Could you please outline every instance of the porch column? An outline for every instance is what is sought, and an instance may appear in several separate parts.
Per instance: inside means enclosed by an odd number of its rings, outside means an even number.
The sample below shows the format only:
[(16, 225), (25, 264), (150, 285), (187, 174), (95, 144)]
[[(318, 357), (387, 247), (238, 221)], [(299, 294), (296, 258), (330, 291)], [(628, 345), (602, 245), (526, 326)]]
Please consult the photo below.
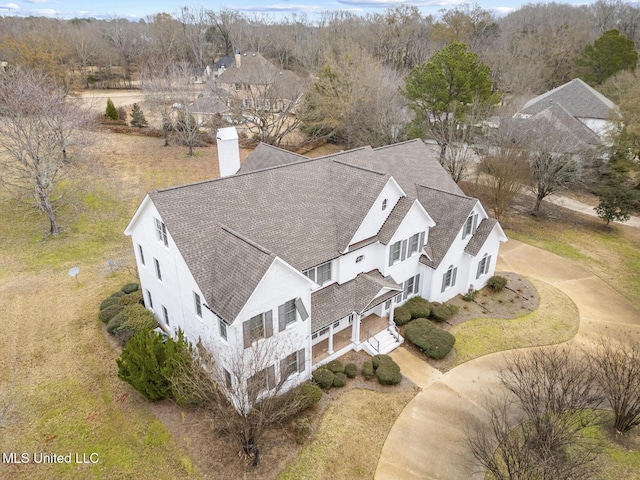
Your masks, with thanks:
[(389, 313), (389, 324), (392, 328), (394, 325), (394, 309), (395, 301), (394, 303), (395, 296), (391, 298), (391, 301)]
[(328, 354), (330, 355), (334, 353), (333, 346), (333, 325), (332, 323), (329, 327), (328, 347)]
[(361, 342), (360, 343), (361, 326), (361, 315), (359, 314), (354, 314), (354, 328), (355, 336), (354, 343), (358, 346)]

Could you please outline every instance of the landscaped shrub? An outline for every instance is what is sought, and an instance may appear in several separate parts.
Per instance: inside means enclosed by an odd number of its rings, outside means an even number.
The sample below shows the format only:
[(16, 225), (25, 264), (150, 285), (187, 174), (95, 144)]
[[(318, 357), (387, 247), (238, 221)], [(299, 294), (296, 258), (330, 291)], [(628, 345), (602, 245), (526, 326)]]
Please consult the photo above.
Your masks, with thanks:
[(337, 372), (339, 373), (335, 373), (333, 381), (333, 387), (340, 388), (344, 387), (345, 386), (347, 382), (347, 378), (345, 374), (341, 372)]
[(310, 384), (304, 384), (299, 388), (299, 393), (302, 397), (300, 403), (300, 411), (306, 410), (320, 401), (322, 397), (323, 393), (321, 388), (316, 385)]
[(118, 297), (109, 297), (102, 301), (100, 305), (100, 310), (102, 310), (107, 307), (111, 305), (116, 305), (120, 302)]
[(113, 304), (99, 311), (98, 318), (104, 323), (108, 323), (112, 318), (123, 310), (123, 307), (117, 304)]
[(108, 333), (112, 334), (126, 322), (127, 318), (125, 312), (120, 312), (111, 319), (108, 323), (106, 328)]
[(434, 320), (439, 322), (443, 322), (449, 319), (452, 315), (452, 311), (448, 305), (444, 304), (434, 304), (432, 307), (431, 316)]
[(133, 336), (127, 343), (120, 356), (117, 360), (119, 378), (129, 383), (146, 398), (153, 401), (169, 397), (176, 399), (180, 405), (189, 404), (190, 399), (184, 398), (184, 394), (189, 392), (189, 388), (182, 388), (189, 381), (180, 381), (183, 377), (193, 371), (189, 367), (193, 359), (191, 346), (184, 338), (183, 333), (179, 329), (177, 341), (170, 338), (163, 341), (162, 335), (154, 332), (142, 331)]
[(333, 360), (326, 365), (326, 368), (335, 374), (338, 373), (343, 373), (345, 368), (341, 361), (337, 360)]
[(138, 291), (133, 292), (117, 298), (119, 305), (124, 306), (138, 304), (143, 304), (142, 292)]
[(326, 389), (331, 387), (333, 385), (334, 375), (332, 372), (325, 368), (317, 368), (312, 374), (312, 376), (317, 385), (322, 389)]
[(479, 290), (471, 290), (466, 293), (467, 294), (462, 295), (462, 299), (465, 301), (469, 302), (473, 301), (479, 292), (477, 291)]
[(487, 284), (493, 291), (497, 292), (501, 291), (507, 284), (508, 281), (505, 277), (497, 275), (493, 275), (487, 282)]
[(126, 326), (121, 326), (115, 330), (113, 334), (114, 338), (118, 341), (119, 345), (124, 348), (127, 343), (134, 335), (134, 331), (130, 328)]
[(352, 363), (348, 363), (350, 364), (345, 365), (344, 370), (345, 375), (349, 378), (352, 379), (356, 377), (358, 372), (358, 368), (356, 364)]
[(136, 302), (135, 304), (124, 306), (124, 312), (127, 317), (127, 320), (124, 324), (124, 326), (131, 328), (134, 333), (141, 331), (148, 331), (152, 330), (158, 326), (157, 322), (152, 312), (148, 310), (142, 305)]
[(120, 290), (126, 294), (130, 294), (131, 293), (139, 290), (139, 285), (136, 283), (126, 283)]
[(411, 319), (422, 318), (428, 318), (430, 314), (431, 310), (431, 304), (427, 300), (420, 296), (416, 296), (408, 300), (408, 301), (402, 306), (408, 310), (411, 316)]
[(400, 383), (402, 379), (402, 375), (400, 371), (400, 368), (392, 359), (382, 361), (376, 371), (376, 375), (379, 383), (383, 385), (395, 385)]
[(387, 361), (391, 361), (391, 357), (387, 355), (379, 354), (372, 357), (372, 362), (374, 370), (378, 370), (377, 369), (381, 363)]
[(117, 298), (126, 295), (122, 290), (119, 290), (115, 292), (110, 296)]
[(297, 444), (302, 444), (309, 436), (311, 432), (311, 424), (309, 418), (305, 417), (302, 417), (295, 420), (294, 425), (296, 440)]
[(399, 326), (404, 325), (411, 320), (411, 313), (406, 307), (402, 306), (394, 309), (394, 322)]
[(415, 345), (424, 353), (428, 356), (435, 359), (441, 359), (449, 353), (455, 344), (455, 337), (447, 331), (438, 328), (426, 319), (417, 319), (407, 326), (405, 332), (405, 336), (408, 341)]
[(361, 372), (363, 376), (366, 380), (370, 380), (373, 378), (374, 372), (373, 366), (372, 362), (367, 360), (363, 363)]

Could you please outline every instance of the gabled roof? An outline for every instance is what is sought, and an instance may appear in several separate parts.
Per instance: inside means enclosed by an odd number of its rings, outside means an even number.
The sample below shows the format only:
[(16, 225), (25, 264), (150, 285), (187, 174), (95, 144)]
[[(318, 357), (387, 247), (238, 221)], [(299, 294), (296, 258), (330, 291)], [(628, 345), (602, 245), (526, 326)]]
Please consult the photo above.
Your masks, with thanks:
[(400, 198), (392, 210), (378, 233), (378, 238), (381, 243), (387, 245), (398, 228), (413, 204), (414, 199), (406, 196)]
[(500, 128), (509, 133), (522, 146), (530, 149), (545, 148), (564, 153), (579, 153), (592, 146), (596, 146), (601, 144), (600, 136), (572, 115), (561, 104), (554, 104), (544, 110), (528, 118), (503, 118), (500, 122)]
[(308, 158), (286, 150), (264, 143), (260, 143), (250, 155), (246, 159), (242, 164), (239, 173), (245, 173), (262, 169), (267, 168), (284, 165), (295, 162), (308, 160)]
[[(403, 288), (388, 277), (383, 277), (377, 269), (370, 272), (358, 274), (355, 279), (340, 285), (335, 283), (312, 293), (312, 323), (311, 330), (314, 332), (329, 325), (335, 321), (355, 312), (360, 314), (396, 295)], [(382, 292), (383, 288), (388, 291)]]
[(612, 115), (619, 115), (616, 105), (610, 100), (580, 79), (576, 78), (565, 84), (555, 88), (528, 101), (517, 114), (533, 115), (537, 114), (555, 104), (561, 104), (572, 116), (580, 118), (590, 118), (607, 120)]
[(450, 247), (477, 203), (476, 199), (462, 195), (445, 192), (437, 189), (418, 185), (418, 198), (437, 225), (430, 229), (428, 243), (430, 250), (430, 257), (422, 256), (421, 262), (435, 269), (439, 266)]
[(486, 241), (493, 229), (498, 223), (495, 219), (485, 218), (480, 223), (465, 248), (465, 253), (476, 256)]

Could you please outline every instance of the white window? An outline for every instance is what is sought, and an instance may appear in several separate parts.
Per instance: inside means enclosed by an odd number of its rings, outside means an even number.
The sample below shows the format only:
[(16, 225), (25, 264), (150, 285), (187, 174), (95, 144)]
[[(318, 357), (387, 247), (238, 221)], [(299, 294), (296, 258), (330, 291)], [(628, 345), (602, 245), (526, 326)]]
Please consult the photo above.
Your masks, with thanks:
[(249, 399), (252, 403), (256, 401), (260, 393), (273, 389), (276, 385), (275, 380), (275, 366), (272, 365), (268, 367), (256, 373), (256, 374), (249, 378), (247, 383)]
[(218, 321), (219, 327), (219, 332), (222, 339), (227, 340), (227, 326), (225, 322), (223, 320), (219, 319)]
[(167, 309), (164, 305), (162, 305), (162, 309), (164, 322), (167, 326), (170, 326), (168, 310)]
[(273, 336), (273, 321), (272, 310), (262, 313), (251, 318), (243, 323), (243, 334), (244, 348), (248, 348), (253, 342), (262, 338), (267, 338)]
[(285, 330), (287, 326), (291, 324), (296, 322), (297, 318), (296, 312), (297, 312), (296, 308), (295, 299), (292, 299), (279, 306), (278, 311), (279, 331)]
[(232, 378), (230, 372), (223, 368), (224, 376), (225, 380), (225, 384), (227, 388), (231, 388), (232, 386)]
[(148, 302), (148, 306), (152, 311), (153, 309), (153, 302), (151, 293), (148, 289), (146, 290)]
[(312, 280), (320, 285), (322, 285), (330, 281), (332, 277), (332, 273), (331, 262), (328, 262), (312, 268), (303, 272), (303, 274)]
[(382, 211), (385, 211), (388, 205), (388, 199), (384, 199), (382, 203)]
[(396, 261), (400, 260), (401, 256), (401, 249), (402, 243), (403, 242), (399, 241), (390, 246), (389, 261), (389, 266), (393, 265)]
[(409, 240), (409, 244), (408, 248), (409, 248), (408, 256), (410, 256), (419, 251), (420, 247), (420, 240), (421, 234), (419, 233), (414, 234)]
[(168, 246), (168, 239), (166, 227), (163, 221), (162, 223), (158, 218), (154, 218), (155, 221), (156, 231), (157, 240), (163, 242), (163, 243), (167, 248)]
[(145, 259), (143, 250), (142, 246), (138, 244), (138, 248), (140, 259), (142, 265), (145, 265)]
[(195, 312), (198, 317), (202, 318), (202, 305), (200, 295), (195, 292), (193, 292), (194, 298), (194, 302)]
[(280, 371), (281, 381), (283, 381), (295, 373), (304, 371), (305, 367), (305, 350), (301, 349), (300, 351), (294, 352), (283, 359), (280, 364)]
[(385, 302), (385, 310), (389, 310), (390, 309), (392, 300), (390, 299)]
[(404, 282), (403, 287), (404, 285), (403, 292), (403, 298), (406, 299), (411, 295), (419, 293), (420, 274), (410, 278)]
[(475, 214), (473, 214), (468, 217), (466, 221), (463, 229), (463, 233), (462, 237), (463, 239), (472, 234), (475, 232), (477, 221), (478, 216)]
[(159, 281), (162, 281), (162, 277), (161, 270), (159, 262), (155, 257), (154, 259), (155, 268), (156, 272), (156, 275)]
[(456, 282), (457, 268), (451, 265), (443, 276), (442, 287), (441, 292), (443, 292), (448, 288), (454, 286)]
[(480, 278), (481, 276), (486, 275), (489, 271), (490, 266), (491, 262), (491, 256), (487, 254), (485, 254), (478, 264), (477, 274), (476, 279)]

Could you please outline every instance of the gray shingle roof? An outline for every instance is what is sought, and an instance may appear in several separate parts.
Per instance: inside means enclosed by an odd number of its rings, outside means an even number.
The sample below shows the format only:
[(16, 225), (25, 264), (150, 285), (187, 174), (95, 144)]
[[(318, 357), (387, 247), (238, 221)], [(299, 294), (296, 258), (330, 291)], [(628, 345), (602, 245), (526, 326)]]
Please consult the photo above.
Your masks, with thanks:
[(553, 89), (530, 100), (526, 103), (518, 113), (534, 115), (548, 108), (554, 104), (561, 104), (572, 116), (580, 118), (609, 119), (611, 114), (618, 115), (617, 108), (613, 102), (580, 79), (574, 79), (569, 82)]
[[(360, 313), (392, 297), (402, 290), (401, 286), (388, 277), (382, 277), (378, 270), (360, 274), (354, 279), (341, 285), (337, 284), (332, 284), (322, 289), (312, 293), (312, 333), (354, 312)], [(377, 297), (382, 288), (392, 289), (392, 293), (386, 292)]]
[(294, 162), (308, 160), (307, 157), (264, 143), (260, 143), (256, 148), (246, 159), (242, 164), (239, 173), (245, 173), (262, 169), (289, 164)]
[(411, 207), (413, 205), (414, 199), (406, 196), (405, 197), (401, 197), (392, 210), (378, 233), (378, 238), (381, 243), (387, 245)]
[(473, 235), (469, 241), (465, 248), (465, 252), (471, 255), (476, 256), (486, 241), (491, 232), (495, 226), (498, 222), (494, 219), (486, 218), (481, 221)]
[(430, 249), (430, 258), (423, 255), (420, 261), (433, 268), (438, 267), (478, 201), (473, 198), (446, 192), (424, 186), (418, 186), (418, 198), (437, 225), (429, 230), (428, 245)]
[[(276, 166), (208, 181), (151, 192), (150, 196), (204, 295), (208, 305), (227, 321), (233, 321), (276, 256), (301, 271), (338, 257), (345, 249), (377, 197), (392, 175), (410, 196), (419, 200), (437, 224), (430, 232), (428, 247), (434, 266), (438, 265), (477, 200), (466, 197), (440, 166), (437, 160), (438, 150), (417, 140), (379, 149), (367, 147), (314, 159), (286, 162), (300, 157), (271, 147), (259, 148)], [(413, 200), (404, 197), (394, 208), (391, 219), (383, 226), (377, 239), (367, 239), (367, 243), (389, 239)]]

